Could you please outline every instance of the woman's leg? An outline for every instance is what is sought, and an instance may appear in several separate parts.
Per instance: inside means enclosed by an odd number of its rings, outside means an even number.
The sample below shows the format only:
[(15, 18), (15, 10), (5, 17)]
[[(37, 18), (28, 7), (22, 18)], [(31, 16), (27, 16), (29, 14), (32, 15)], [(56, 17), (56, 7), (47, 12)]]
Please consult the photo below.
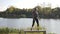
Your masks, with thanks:
[(37, 17), (36, 20), (37, 26), (39, 26), (39, 22)]
[(37, 28), (38, 31), (39, 29), (39, 23), (38, 18), (36, 18)]
[(33, 21), (32, 28), (34, 26), (35, 20), (33, 17)]
[(33, 17), (33, 21), (31, 31), (33, 27), (35, 22), (35, 19)]

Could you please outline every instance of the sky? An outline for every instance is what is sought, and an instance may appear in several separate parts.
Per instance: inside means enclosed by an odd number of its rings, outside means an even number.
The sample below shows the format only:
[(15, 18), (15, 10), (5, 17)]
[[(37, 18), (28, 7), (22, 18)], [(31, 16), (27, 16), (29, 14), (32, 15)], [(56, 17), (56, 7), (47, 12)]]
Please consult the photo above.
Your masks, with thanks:
[(25, 8), (33, 8), (38, 5), (43, 7), (44, 6), (51, 6), (52, 8), (59, 7), (60, 7), (60, 6), (59, 2), (60, 4), (59, 0), (0, 0), (0, 11), (4, 11), (5, 10), (11, 6), (13, 6), (17, 8), (22, 8), (20, 9)]

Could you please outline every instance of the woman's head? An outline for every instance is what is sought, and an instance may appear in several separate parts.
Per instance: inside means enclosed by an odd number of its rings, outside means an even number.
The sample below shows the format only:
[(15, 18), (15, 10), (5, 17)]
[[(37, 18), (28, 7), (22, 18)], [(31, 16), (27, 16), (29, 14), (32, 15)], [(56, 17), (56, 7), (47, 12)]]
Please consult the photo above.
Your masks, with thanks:
[(39, 10), (37, 9), (39, 8), (34, 8), (35, 11)]

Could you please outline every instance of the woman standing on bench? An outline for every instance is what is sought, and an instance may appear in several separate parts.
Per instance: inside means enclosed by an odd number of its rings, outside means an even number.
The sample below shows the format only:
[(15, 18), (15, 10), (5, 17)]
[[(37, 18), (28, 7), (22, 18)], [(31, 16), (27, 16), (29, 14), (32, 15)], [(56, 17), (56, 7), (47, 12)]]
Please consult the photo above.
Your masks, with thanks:
[(32, 12), (33, 20), (31, 31), (33, 27), (36, 20), (37, 26), (37, 30), (39, 30), (38, 26), (39, 28), (39, 24), (38, 17), (39, 17), (38, 12), (38, 8), (34, 8)]

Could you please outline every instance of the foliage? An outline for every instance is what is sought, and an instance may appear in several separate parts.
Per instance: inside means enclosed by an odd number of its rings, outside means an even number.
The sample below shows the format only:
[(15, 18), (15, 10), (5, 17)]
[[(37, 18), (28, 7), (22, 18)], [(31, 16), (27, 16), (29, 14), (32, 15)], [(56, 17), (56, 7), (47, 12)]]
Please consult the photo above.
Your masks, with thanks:
[[(16, 8), (12, 6), (8, 8), (3, 12), (0, 12), (0, 17), (9, 18), (32, 18), (32, 11), (33, 7), (31, 10), (30, 8), (28, 9), (23, 8), (23, 9)], [(57, 7), (53, 9), (50, 7), (44, 7), (42, 8), (41, 6), (37, 6), (33, 8), (39, 8), (38, 9), (40, 19), (41, 18), (60, 18), (60, 8), (58, 7)]]

